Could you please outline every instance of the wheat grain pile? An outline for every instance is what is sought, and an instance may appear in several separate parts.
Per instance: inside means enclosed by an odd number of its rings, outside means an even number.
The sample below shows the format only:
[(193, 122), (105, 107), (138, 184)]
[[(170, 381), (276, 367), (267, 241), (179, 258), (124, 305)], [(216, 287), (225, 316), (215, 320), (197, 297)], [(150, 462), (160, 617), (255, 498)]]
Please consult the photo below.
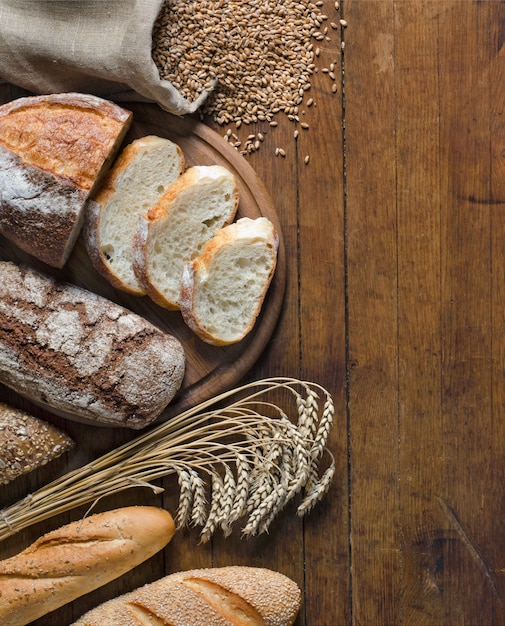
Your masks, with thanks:
[(311, 77), (316, 69), (315, 63), (319, 47), (331, 41), (331, 31), (339, 26), (321, 11), (322, 2), (311, 2), (307, 0), (202, 0), (198, 1), (178, 0), (167, 0), (163, 5), (153, 32), (153, 59), (158, 68), (161, 78), (171, 81), (188, 100), (194, 101), (203, 90), (213, 89), (200, 112), (211, 117), (220, 125), (235, 124), (238, 129), (239, 125), (265, 121), (273, 124), (274, 115), (281, 112), (298, 122), (298, 109), (311, 85)]

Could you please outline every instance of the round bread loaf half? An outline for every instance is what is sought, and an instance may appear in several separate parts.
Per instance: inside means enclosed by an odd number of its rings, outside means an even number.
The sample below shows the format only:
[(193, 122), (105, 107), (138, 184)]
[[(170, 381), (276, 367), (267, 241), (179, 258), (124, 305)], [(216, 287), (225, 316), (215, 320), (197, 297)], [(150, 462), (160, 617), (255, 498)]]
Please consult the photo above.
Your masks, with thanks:
[(132, 113), (109, 101), (87, 94), (65, 93), (21, 98), (0, 106), (0, 232), (27, 253), (54, 267), (61, 267), (66, 263), (82, 226), (86, 201), (103, 175), (108, 169), (132, 121)]

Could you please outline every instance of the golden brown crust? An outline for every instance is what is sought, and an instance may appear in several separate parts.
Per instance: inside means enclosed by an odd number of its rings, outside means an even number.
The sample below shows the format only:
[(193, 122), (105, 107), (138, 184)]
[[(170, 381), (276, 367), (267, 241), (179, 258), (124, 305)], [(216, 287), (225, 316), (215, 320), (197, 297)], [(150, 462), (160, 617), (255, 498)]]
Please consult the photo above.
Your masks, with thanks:
[(283, 574), (262, 568), (230, 566), (221, 568), (199, 569), (175, 573), (101, 605), (90, 611), (75, 622), (73, 626), (136, 626), (141, 623), (179, 626), (289, 626), (293, 624), (300, 607), (301, 593), (296, 583)]
[(26, 624), (120, 576), (152, 556), (168, 544), (176, 530), (171, 514), (161, 508), (137, 506), (127, 507), (94, 515), (62, 527), (43, 536), (19, 554), (0, 562), (0, 623), (4, 626), (18, 626)]
[(35, 166), (71, 182), (79, 188), (90, 191), (105, 161), (113, 148), (118, 136), (123, 136), (131, 121), (131, 113), (108, 101), (84, 94), (56, 94), (49, 96), (37, 96), (19, 99), (0, 107), (0, 143), (14, 153), (27, 165)]

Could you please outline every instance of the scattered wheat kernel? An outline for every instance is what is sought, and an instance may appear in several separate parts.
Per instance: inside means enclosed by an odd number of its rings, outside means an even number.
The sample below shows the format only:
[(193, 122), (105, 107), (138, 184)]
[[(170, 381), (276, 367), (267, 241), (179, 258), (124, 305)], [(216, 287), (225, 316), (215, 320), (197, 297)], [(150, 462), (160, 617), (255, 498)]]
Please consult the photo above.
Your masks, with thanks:
[(321, 56), (320, 55), (320, 49), (318, 46), (315, 51), (316, 58), (317, 57)]
[(305, 122), (303, 122), (299, 125), (304, 129), (308, 129), (309, 128), (309, 124)]
[(272, 127), (276, 127), (278, 125), (276, 121), (272, 121), (268, 124)]
[(307, 102), (307, 107), (313, 106), (312, 105), (314, 101), (313, 100), (313, 99), (314, 98), (310, 98)]
[(338, 27), (338, 26), (335, 22), (331, 22), (330, 25), (332, 29), (337, 29)]
[(304, 163), (307, 164), (308, 164), (310, 159), (309, 155), (306, 155), (304, 159)]
[(283, 157), (286, 157), (286, 152), (281, 148), (279, 148), (279, 155)]
[(299, 134), (299, 131), (296, 129), (295, 128), (294, 134), (294, 138), (297, 139)]
[(331, 73), (330, 71), (329, 76), (334, 82), (336, 78), (334, 73), (332, 71)]
[(338, 85), (334, 84), (332, 86), (332, 93), (336, 93), (337, 91), (337, 86)]
[(345, 43), (343, 40), (341, 43), (341, 50), (344, 50), (345, 48)]
[(335, 67), (335, 63), (331, 63), (329, 67), (330, 71), (333, 72), (334, 72)]
[(278, 156), (280, 151), (280, 148), (277, 147), (275, 150), (275, 156)]
[(347, 21), (343, 19), (339, 20), (340, 25), (344, 28), (346, 28), (348, 25)]
[(329, 73), (329, 72), (328, 68), (324, 67), (321, 71), (324, 73)]
[(262, 133), (258, 133), (257, 137), (259, 141), (263, 141), (264, 139), (264, 135)]
[(339, 2), (335, 2), (335, 9), (338, 11), (340, 9), (340, 5)]

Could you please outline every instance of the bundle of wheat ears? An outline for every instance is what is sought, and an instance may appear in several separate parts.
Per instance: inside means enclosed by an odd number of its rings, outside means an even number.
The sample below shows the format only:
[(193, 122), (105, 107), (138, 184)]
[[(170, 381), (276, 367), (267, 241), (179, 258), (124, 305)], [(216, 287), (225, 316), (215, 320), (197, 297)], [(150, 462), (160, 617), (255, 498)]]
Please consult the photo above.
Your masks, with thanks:
[[(252, 536), (267, 531), (272, 521), (293, 497), (302, 493), (297, 511), (300, 516), (310, 511), (328, 490), (335, 470), (334, 460), (326, 445), (333, 419), (334, 407), (330, 394), (319, 384), (288, 378), (276, 378), (257, 381), (228, 391), (186, 411), (94, 461), (57, 479), (0, 512), (0, 541), (33, 524), (74, 508), (91, 503), (91, 508), (102, 498), (133, 487), (145, 486), (157, 493), (164, 490), (151, 481), (176, 473), (180, 491), (176, 520), (179, 528), (185, 526), (201, 527), (201, 541), (207, 541), (220, 528), (226, 537), (231, 533), (233, 524), (243, 519), (242, 534)], [(323, 473), (320, 468), (325, 453), (328, 459)], [(288, 407), (279, 407), (279, 397)]]

